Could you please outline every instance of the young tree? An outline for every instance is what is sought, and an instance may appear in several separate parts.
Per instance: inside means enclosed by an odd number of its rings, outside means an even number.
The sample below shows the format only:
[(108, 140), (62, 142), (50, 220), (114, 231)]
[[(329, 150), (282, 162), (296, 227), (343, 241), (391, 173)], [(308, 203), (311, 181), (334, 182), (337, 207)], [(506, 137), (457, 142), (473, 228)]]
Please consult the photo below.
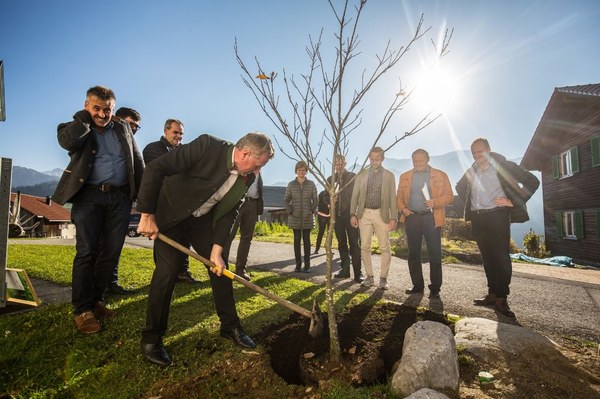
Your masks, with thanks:
[[(422, 15), (413, 35), (406, 45), (393, 49), (389, 40), (380, 55), (376, 55), (376, 64), (370, 68), (362, 67), (359, 86), (348, 89), (349, 66), (356, 64), (360, 44), (358, 32), (359, 24), (367, 0), (360, 0), (352, 7), (347, 0), (338, 8), (329, 0), (329, 5), (337, 21), (333, 54), (323, 52), (323, 30), (315, 41), (309, 35), (309, 43), (306, 48), (309, 62), (308, 71), (297, 78), (282, 71), (282, 78), (277, 80), (279, 73), (265, 71), (256, 56), (255, 60), (258, 74), (252, 73), (241, 58), (236, 40), (234, 48), (238, 62), (243, 72), (242, 79), (254, 95), (261, 109), (271, 121), (279, 133), (291, 147), (291, 152), (283, 146), (276, 135), (274, 138), (281, 152), (293, 160), (305, 160), (316, 179), (328, 192), (331, 199), (330, 208), (330, 224), (325, 241), (326, 255), (326, 299), (330, 337), (330, 361), (340, 364), (341, 356), (334, 304), (332, 282), (332, 253), (331, 248), (335, 223), (336, 196), (347, 187), (339, 187), (334, 169), (335, 154), (348, 154), (351, 137), (362, 123), (363, 105), (365, 97), (382, 77), (397, 69), (397, 64), (408, 52), (431, 28), (424, 29)], [(397, 114), (411, 99), (416, 88), (406, 89), (400, 83), (398, 89), (389, 95), (389, 105), (385, 109), (371, 147), (376, 146)], [(386, 149), (388, 150), (406, 138), (421, 131), (434, 122), (441, 114), (432, 111), (423, 116), (411, 129), (396, 137)], [(437, 61), (447, 53), (452, 31), (446, 30), (441, 43), (433, 46)], [(366, 153), (359, 172), (364, 169), (368, 158)], [(280, 104), (280, 92), (285, 101)], [(326, 65), (331, 58), (333, 65)], [(316, 128), (318, 122), (323, 125)]]

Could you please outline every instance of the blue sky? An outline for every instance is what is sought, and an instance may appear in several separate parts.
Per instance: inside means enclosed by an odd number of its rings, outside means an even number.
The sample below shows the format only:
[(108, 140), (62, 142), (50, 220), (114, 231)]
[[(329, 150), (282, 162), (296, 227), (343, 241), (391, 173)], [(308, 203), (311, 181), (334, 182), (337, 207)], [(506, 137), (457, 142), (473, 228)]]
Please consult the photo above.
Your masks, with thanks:
[[(117, 96), (117, 106), (129, 106), (142, 112), (142, 128), (135, 137), (140, 148), (161, 137), (164, 120), (177, 117), (185, 123), (184, 143), (205, 132), (233, 141), (248, 131), (258, 130), (274, 136), (276, 132), (243, 82), (233, 49), (236, 36), (241, 54), (249, 67), (257, 56), (267, 71), (305, 73), (308, 61), (304, 51), (310, 35), (316, 36), (323, 27), (324, 52), (331, 54), (333, 33), (337, 24), (325, 0), (201, 1), (105, 1), (101, 2), (22, 0), (0, 1), (0, 58), (4, 63), (7, 120), (0, 123), (0, 157), (12, 158), (13, 164), (43, 171), (67, 166), (69, 156), (56, 142), (56, 124), (71, 120), (73, 114), (82, 108), (86, 89), (98, 84), (113, 88)], [(369, 0), (359, 29), (361, 44), (354, 71), (370, 66), (389, 38), (395, 47), (406, 44), (422, 12), (431, 31), (404, 58), (399, 69), (382, 81), (365, 101), (362, 126), (356, 132), (350, 148), (350, 157), (365, 157), (389, 97), (396, 93), (398, 77), (406, 87), (415, 84), (429, 58), (432, 43), (445, 28), (455, 28), (450, 50), (441, 65), (456, 86), (445, 114), (435, 125), (394, 147), (386, 156), (394, 158), (409, 158), (412, 151), (420, 146), (436, 156), (458, 149), (468, 149), (473, 137), (488, 136), (493, 149), (511, 158), (522, 157), (555, 87), (600, 82), (600, 4), (596, 1), (505, 1), (429, 1)], [(400, 114), (383, 139), (382, 147), (411, 126), (427, 107), (428, 100), (414, 101)], [(280, 154), (262, 171), (267, 184), (292, 180), (295, 162)]]

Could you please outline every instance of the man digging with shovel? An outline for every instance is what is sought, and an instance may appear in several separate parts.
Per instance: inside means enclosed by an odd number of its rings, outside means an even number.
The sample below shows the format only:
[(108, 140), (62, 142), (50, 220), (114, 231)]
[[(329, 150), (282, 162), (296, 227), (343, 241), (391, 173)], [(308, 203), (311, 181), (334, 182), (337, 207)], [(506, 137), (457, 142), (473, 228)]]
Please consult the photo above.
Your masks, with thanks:
[[(209, 273), (215, 306), (221, 323), (220, 334), (246, 348), (253, 348), (257, 345), (242, 329), (237, 313), (233, 296), (232, 279), (222, 276), (227, 260), (222, 258), (222, 253), (234, 222), (242, 199), (255, 177), (255, 171), (259, 171), (274, 155), (274, 149), (268, 136), (261, 133), (248, 133), (235, 144), (207, 135), (202, 135), (188, 144), (183, 145), (149, 163), (145, 169), (137, 200), (137, 210), (142, 214), (137, 232), (151, 239), (157, 239), (159, 231), (177, 242), (189, 242), (197, 253), (208, 259), (214, 264)], [(141, 350), (146, 361), (163, 366), (171, 365), (171, 360), (162, 343), (162, 338), (166, 332), (172, 294), (178, 275), (178, 250), (161, 240), (155, 240), (154, 247), (156, 267), (150, 285), (145, 326), (142, 331)]]

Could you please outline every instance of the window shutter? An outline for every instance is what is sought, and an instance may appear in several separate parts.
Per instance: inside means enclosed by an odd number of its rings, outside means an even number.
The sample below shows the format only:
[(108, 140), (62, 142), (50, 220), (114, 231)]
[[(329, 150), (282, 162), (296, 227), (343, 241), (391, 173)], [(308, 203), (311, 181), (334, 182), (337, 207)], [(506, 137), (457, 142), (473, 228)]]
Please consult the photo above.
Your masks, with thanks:
[(600, 166), (600, 136), (597, 136), (591, 140), (592, 163), (592, 166)]
[(564, 236), (563, 227), (563, 216), (561, 211), (556, 211), (555, 215), (556, 219), (557, 233), (558, 238), (562, 238)]
[(558, 155), (556, 155), (552, 157), (552, 173), (553, 179), (557, 179), (560, 177), (559, 166), (559, 159)]
[(600, 210), (596, 210), (596, 224), (597, 238), (600, 239)]
[(575, 224), (576, 236), (579, 240), (584, 238), (584, 236), (583, 214), (582, 211), (577, 211), (574, 213), (575, 219)]
[(579, 168), (578, 148), (576, 145), (575, 147), (574, 147), (570, 149), (571, 157), (571, 162), (572, 172), (574, 173), (578, 173), (580, 169)]

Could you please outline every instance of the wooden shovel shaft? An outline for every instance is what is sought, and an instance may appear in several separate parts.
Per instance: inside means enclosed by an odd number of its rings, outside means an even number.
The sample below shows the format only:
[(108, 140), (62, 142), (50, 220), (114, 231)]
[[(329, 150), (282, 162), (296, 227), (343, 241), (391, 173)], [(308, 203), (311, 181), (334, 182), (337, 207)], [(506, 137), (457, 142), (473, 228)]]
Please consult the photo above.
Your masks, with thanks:
[[(223, 274), (227, 277), (243, 285), (248, 288), (253, 290), (291, 310), (298, 313), (303, 316), (310, 319), (312, 318), (312, 313), (308, 310), (268, 291), (259, 286), (248, 281), (227, 269), (223, 269)], [(166, 236), (161, 233), (158, 233), (158, 239), (201, 262), (212, 269), (216, 267), (214, 263), (195, 252)]]

